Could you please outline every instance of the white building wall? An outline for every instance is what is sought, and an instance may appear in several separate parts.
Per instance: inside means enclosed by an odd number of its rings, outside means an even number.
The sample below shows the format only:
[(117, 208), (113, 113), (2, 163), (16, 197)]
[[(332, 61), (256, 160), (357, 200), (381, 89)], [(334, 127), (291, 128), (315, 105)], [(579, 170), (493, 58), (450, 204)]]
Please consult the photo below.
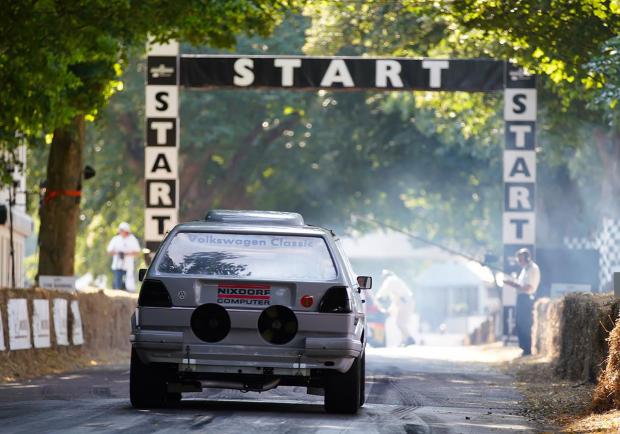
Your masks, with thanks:
[[(13, 226), (13, 239), (15, 266), (15, 281), (16, 287), (25, 287), (25, 244), (26, 238), (33, 232), (33, 221), (26, 213), (26, 178), (25, 174), (26, 156), (26, 148), (23, 146), (17, 150), (18, 160), (24, 164), (20, 169), (16, 168), (13, 177), (17, 184), (15, 203), (12, 210)], [(4, 224), (0, 224), (0, 287), (11, 287), (12, 267), (10, 249), (10, 233), (9, 218)], [(9, 192), (8, 188), (0, 189), (0, 206), (6, 206), (8, 212), (9, 196)]]
[[(11, 287), (11, 267), (10, 244), (10, 233), (7, 225), (0, 225), (0, 287)], [(14, 233), (14, 245), (15, 273), (16, 287), (25, 287), (25, 258), (24, 254), (25, 250), (25, 239), (28, 237), (23, 234)]]

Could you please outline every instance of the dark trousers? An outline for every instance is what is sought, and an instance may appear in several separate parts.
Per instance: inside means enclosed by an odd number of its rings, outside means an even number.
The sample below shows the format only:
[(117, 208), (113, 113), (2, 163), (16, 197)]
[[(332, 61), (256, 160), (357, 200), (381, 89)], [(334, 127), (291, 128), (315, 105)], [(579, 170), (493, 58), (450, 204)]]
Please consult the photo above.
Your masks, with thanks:
[(124, 270), (112, 270), (113, 274), (113, 289), (125, 289), (124, 279), (126, 271)]
[(527, 355), (531, 354), (531, 345), (532, 347), (531, 338), (532, 325), (533, 305), (533, 296), (526, 294), (519, 294), (517, 297), (516, 312), (516, 329), (519, 345), (519, 346), (523, 351), (523, 355)]

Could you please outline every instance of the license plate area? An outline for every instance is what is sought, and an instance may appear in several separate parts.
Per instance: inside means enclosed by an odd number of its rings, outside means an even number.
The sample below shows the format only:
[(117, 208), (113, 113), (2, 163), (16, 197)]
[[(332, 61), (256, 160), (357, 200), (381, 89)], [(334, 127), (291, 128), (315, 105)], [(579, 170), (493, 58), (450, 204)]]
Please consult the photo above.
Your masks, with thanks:
[(199, 304), (210, 303), (217, 303), (224, 307), (237, 308), (249, 308), (262, 309), (274, 305), (282, 305), (290, 307), (292, 303), (293, 292), (291, 287), (287, 285), (266, 283), (258, 283), (232, 282), (210, 282), (202, 284)]

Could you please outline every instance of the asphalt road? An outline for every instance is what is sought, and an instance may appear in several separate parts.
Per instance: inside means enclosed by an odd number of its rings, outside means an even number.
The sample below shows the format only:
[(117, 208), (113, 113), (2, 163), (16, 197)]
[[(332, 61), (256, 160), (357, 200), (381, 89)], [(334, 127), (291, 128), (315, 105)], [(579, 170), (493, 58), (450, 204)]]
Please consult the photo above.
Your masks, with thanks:
[(482, 363), (469, 361), (462, 354), (445, 351), (435, 358), (435, 350), (418, 347), (410, 349), (369, 349), (367, 355), (367, 402), (355, 417), (324, 414), (321, 397), (306, 395), (304, 388), (283, 387), (261, 394), (219, 390), (211, 390), (198, 394), (187, 395), (178, 408), (148, 411), (133, 410), (128, 401), (128, 366), (92, 368), (68, 374), (43, 377), (32, 381), (0, 385), (0, 433), (162, 433), (191, 432), (226, 433), (327, 433), (344, 432), (367, 433), (511, 433), (540, 432), (542, 428), (518, 414), (521, 397), (511, 384), (511, 378)]

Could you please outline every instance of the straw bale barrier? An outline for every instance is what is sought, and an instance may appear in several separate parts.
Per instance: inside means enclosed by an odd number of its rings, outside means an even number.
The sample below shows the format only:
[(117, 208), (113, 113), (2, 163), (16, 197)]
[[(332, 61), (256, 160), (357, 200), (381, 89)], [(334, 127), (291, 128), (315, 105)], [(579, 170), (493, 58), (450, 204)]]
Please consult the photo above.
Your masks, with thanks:
[[(77, 293), (73, 293), (43, 289), (0, 289), (0, 314), (2, 318), (2, 329), (5, 348), (0, 354), (0, 381), (11, 381), (106, 362), (120, 361), (120, 357), (125, 358), (129, 351), (130, 317), (136, 306), (137, 295), (122, 291), (93, 289)], [(30, 331), (30, 349), (11, 349), (9, 343), (9, 323), (8, 304), (10, 299), (26, 299)], [(49, 300), (49, 324), (50, 348), (34, 348), (33, 311), (33, 302), (36, 298)], [(68, 345), (62, 345), (57, 341), (54, 320), (53, 299), (62, 299), (67, 300), (68, 309), (67, 316)], [(69, 308), (72, 300), (78, 300), (84, 344), (75, 344), (72, 334), (73, 318)]]
[(614, 320), (618, 315), (620, 304), (609, 294), (572, 293), (559, 300), (540, 299), (536, 302), (534, 308), (534, 320), (532, 332), (533, 353), (551, 359), (554, 366), (554, 372), (559, 378), (589, 382), (593, 382), (597, 379), (608, 353), (608, 347), (607, 338), (614, 325)]
[(608, 338), (609, 348), (609, 353), (606, 360), (605, 367), (600, 376), (599, 381), (594, 391), (592, 409), (600, 412), (612, 409), (620, 409), (620, 322), (616, 316), (616, 323)]
[(479, 345), (491, 343), (496, 342), (497, 340), (495, 329), (495, 316), (490, 316), (479, 326), (467, 336), (466, 335), (464, 345)]
[(130, 318), (137, 305), (137, 295), (128, 293), (124, 291), (108, 290), (98, 290), (100, 291), (82, 292), (77, 294), (81, 309), (85, 344), (85, 349), (97, 352), (115, 350), (130, 351), (129, 335), (131, 331)]
[(558, 301), (553, 301), (548, 298), (541, 298), (535, 302), (533, 312), (532, 341), (532, 353), (550, 360), (556, 360), (559, 354), (560, 330), (560, 307), (563, 305)]
[(555, 368), (556, 374), (561, 378), (593, 382), (597, 379), (608, 353), (608, 347), (607, 338), (614, 325), (614, 319), (618, 314), (618, 303), (610, 294), (584, 294), (578, 293), (568, 295), (563, 299), (560, 317), (560, 324), (559, 353)]

